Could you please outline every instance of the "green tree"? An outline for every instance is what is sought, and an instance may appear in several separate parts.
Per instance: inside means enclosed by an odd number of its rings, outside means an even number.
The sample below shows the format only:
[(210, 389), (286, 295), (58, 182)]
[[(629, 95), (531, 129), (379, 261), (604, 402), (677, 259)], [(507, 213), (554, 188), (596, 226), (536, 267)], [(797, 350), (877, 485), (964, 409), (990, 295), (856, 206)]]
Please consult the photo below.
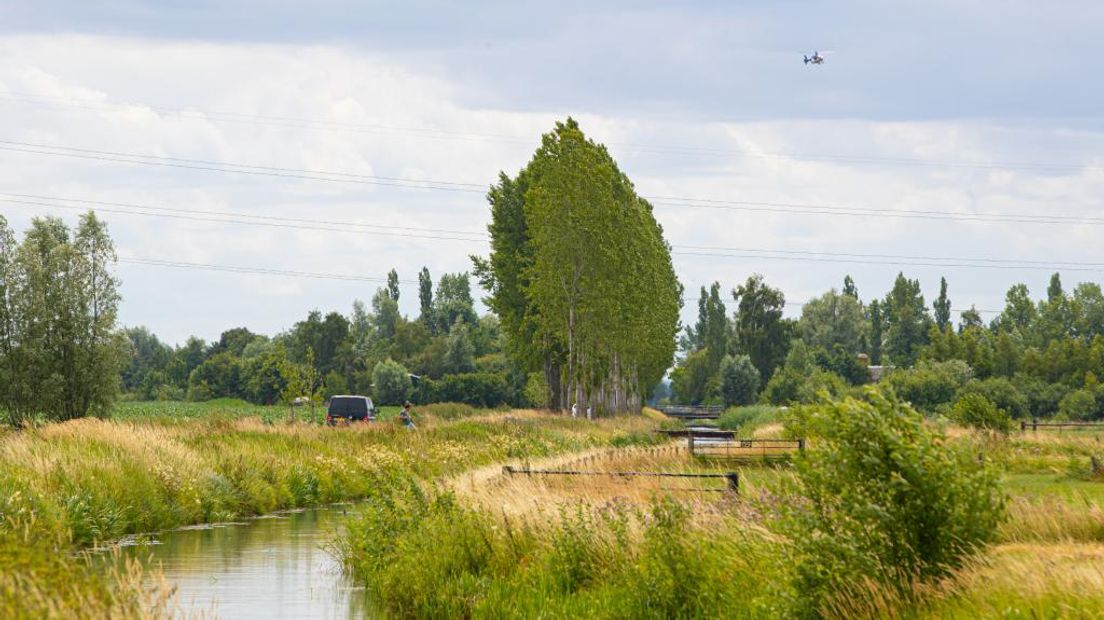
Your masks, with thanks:
[(939, 297), (933, 303), (934, 317), (936, 325), (940, 331), (945, 331), (950, 326), (951, 310), (951, 302), (948, 297), (947, 292), (947, 282), (945, 277), (941, 277)]
[(809, 347), (831, 351), (838, 345), (853, 356), (862, 351), (865, 343), (869, 341), (869, 325), (864, 316), (864, 309), (855, 297), (847, 294), (842, 294), (833, 289), (823, 295), (807, 302), (802, 309), (802, 314), (798, 324), (802, 338)]
[(737, 304), (734, 322), (735, 342), (735, 349), (739, 352), (747, 354), (763, 377), (771, 376), (778, 365), (785, 359), (791, 330), (782, 317), (785, 299), (781, 291), (767, 285), (760, 274), (754, 274), (742, 285), (733, 290), (733, 297)]
[(470, 285), (470, 279), (467, 273), (447, 274), (442, 274), (438, 284), (434, 301), (434, 312), (436, 329), (435, 333), (447, 334), (456, 323), (458, 319), (467, 325), (473, 325), (477, 320)]
[(388, 296), (396, 303), (399, 301), (400, 295), (399, 278), (396, 270), (392, 268), (387, 275), (387, 287), (386, 287)]
[(982, 328), (984, 325), (980, 314), (973, 304), (969, 309), (960, 313), (960, 322), (959, 329), (960, 333), (971, 328)]
[(476, 260), (476, 271), (483, 286), (491, 292), (488, 302), (502, 320), (502, 329), (513, 343), (510, 350), (526, 371), (545, 371), (553, 406), (562, 408), (568, 397), (584, 406), (595, 401), (597, 411), (638, 410), (645, 395), (672, 362), (682, 292), (671, 265), (669, 249), (646, 201), (641, 200), (605, 148), (587, 139), (572, 118), (541, 138), (543, 142), (526, 168), (513, 180), (503, 175), (489, 194), (492, 208), (492, 253), (489, 260)]
[(876, 365), (882, 365), (882, 348), (884, 340), (884, 334), (885, 318), (881, 305), (876, 298), (869, 304), (870, 334), (870, 340), (869, 355), (871, 364)]
[(886, 298), (884, 307), (887, 327), (885, 342), (885, 351), (892, 363), (898, 366), (911, 366), (918, 358), (921, 347), (928, 342), (928, 328), (931, 323), (918, 280), (909, 280), (899, 272), (892, 289)]
[(0, 363), (5, 385), (0, 390), (0, 408), (8, 412), (11, 423), (19, 424), (38, 413), (50, 419), (69, 419), (90, 415), (106, 415), (118, 393), (128, 340), (116, 327), (118, 303), (117, 281), (110, 271), (116, 259), (114, 247), (103, 223), (91, 211), (81, 216), (75, 234), (59, 218), (35, 218), (18, 248), (5, 220), (0, 222), (0, 271), (5, 278), (0, 290), (4, 306), (1, 312)]
[(1037, 308), (1030, 298), (1029, 289), (1025, 284), (1016, 284), (1007, 291), (1005, 308), (995, 322), (1001, 331), (1019, 330), (1021, 334), (1028, 335), (1037, 317)]
[(418, 276), (419, 290), (419, 300), (420, 310), (419, 321), (423, 323), (431, 332), (434, 326), (433, 321), (433, 288), (432, 279), (428, 267), (423, 267)]
[(857, 301), (859, 298), (858, 292), (854, 282), (850, 275), (845, 275), (843, 286), (843, 294), (851, 297)]
[(760, 383), (760, 376), (758, 371), (747, 355), (739, 355), (735, 357), (727, 356), (721, 362), (719, 371), (722, 397), (725, 406), (740, 405), (746, 405), (755, 403)]
[(392, 360), (388, 359), (376, 364), (372, 372), (373, 382), (373, 394), (378, 404), (387, 405), (400, 405), (410, 398), (413, 389), (409, 372), (400, 364)]
[(464, 323), (462, 318), (457, 318), (456, 322), (449, 331), (447, 339), (447, 346), (444, 364), (445, 373), (452, 374), (468, 373), (474, 370), (474, 354), (475, 350), (470, 333), (470, 327)]

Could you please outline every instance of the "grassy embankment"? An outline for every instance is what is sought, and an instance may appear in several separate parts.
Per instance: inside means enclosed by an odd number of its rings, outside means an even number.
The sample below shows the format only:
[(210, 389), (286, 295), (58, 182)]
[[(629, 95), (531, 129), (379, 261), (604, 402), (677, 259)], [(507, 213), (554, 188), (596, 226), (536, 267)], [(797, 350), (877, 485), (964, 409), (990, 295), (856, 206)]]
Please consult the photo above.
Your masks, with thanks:
[(652, 423), (639, 417), (592, 423), (523, 412), (489, 414), (447, 404), (420, 408), (420, 430), (411, 433), (392, 421), (333, 429), (309, 423), (286, 423), (287, 409), (259, 412), (238, 403), (203, 405), (171, 404), (124, 404), (115, 420), (88, 419), (18, 431), (0, 431), (0, 567), (0, 617), (139, 617), (165, 592), (143, 592), (137, 565), (109, 573), (93, 567), (76, 552), (101, 542), (188, 524), (232, 520), (276, 510), (373, 496), (381, 489), (409, 480), (425, 481), (509, 458), (540, 457), (603, 446), (653, 442)]
[[(378, 605), (389, 614), (411, 617), (778, 617), (790, 614), (800, 593), (793, 591), (793, 547), (774, 525), (783, 505), (799, 500), (793, 473), (788, 468), (742, 467), (741, 499), (646, 481), (494, 476), (455, 481), (446, 491), (396, 484), (383, 502), (369, 505), (339, 545), (350, 572), (367, 584)], [(944, 618), (1087, 618), (1104, 616), (1104, 480), (1091, 472), (1090, 457), (1104, 453), (1098, 433), (1015, 435), (1000, 440), (949, 427), (950, 440), (987, 454), (1004, 471), (1003, 484), (1009, 496), (1008, 516), (998, 533), (996, 542), (941, 581), (898, 591), (874, 586), (820, 611), (830, 617)], [(559, 465), (595, 470), (712, 471), (726, 468), (691, 461), (685, 451), (663, 448), (609, 453)], [(777, 412), (753, 410), (731, 415), (729, 425), (747, 425), (749, 435), (779, 433)]]

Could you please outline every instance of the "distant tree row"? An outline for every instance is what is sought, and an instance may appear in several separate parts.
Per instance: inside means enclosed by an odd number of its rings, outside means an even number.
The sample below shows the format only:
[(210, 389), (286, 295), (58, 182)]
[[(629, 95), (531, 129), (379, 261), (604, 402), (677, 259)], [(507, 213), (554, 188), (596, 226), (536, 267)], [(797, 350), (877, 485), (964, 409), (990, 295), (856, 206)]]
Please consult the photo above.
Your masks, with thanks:
[(953, 323), (947, 280), (941, 279), (939, 295), (928, 309), (918, 281), (898, 275), (886, 296), (861, 303), (854, 281), (848, 276), (841, 291), (833, 289), (803, 305), (800, 320), (783, 319), (784, 296), (755, 275), (731, 292), (737, 309), (730, 318), (722, 300), (719, 283), (700, 291), (698, 321), (686, 329), (679, 343), (683, 354), (672, 374), (672, 398), (679, 402), (741, 404), (759, 401), (781, 404), (811, 401), (819, 392), (841, 396), (852, 387), (872, 380), (867, 365), (885, 365), (885, 383), (922, 410), (947, 412), (965, 393), (980, 392), (1013, 417), (1061, 415), (1081, 419), (1104, 418), (1104, 391), (1099, 382), (1104, 373), (1104, 295), (1097, 283), (1081, 283), (1067, 294), (1057, 273), (1052, 276), (1045, 299), (1033, 301), (1025, 284), (1011, 286), (1002, 312), (986, 325), (974, 307), (961, 311), (957, 327)]
[[(478, 377), (483, 391), (470, 397), (449, 393), (450, 399), (493, 405), (521, 402), (526, 377), (513, 375), (504, 360), (497, 319), (493, 315), (477, 316), (467, 273), (442, 275), (434, 292), (427, 268), (419, 273), (420, 315), (412, 320), (399, 313), (398, 273), (390, 271), (387, 285), (376, 290), (369, 307), (355, 300), (350, 314), (313, 312), (286, 331), (270, 338), (240, 327), (225, 331), (217, 342), (208, 343), (192, 336), (180, 348), (168, 346), (142, 326), (125, 330), (130, 346), (129, 360), (122, 373), (123, 388), (137, 398), (206, 400), (217, 397), (237, 397), (261, 404), (274, 404), (286, 398), (289, 384), (304, 383), (303, 391), (326, 396), (345, 393), (373, 394), (383, 404), (398, 404), (416, 394), (426, 401), (440, 398), (437, 382), (451, 376)], [(486, 392), (486, 375), (493, 376), (491, 393)]]

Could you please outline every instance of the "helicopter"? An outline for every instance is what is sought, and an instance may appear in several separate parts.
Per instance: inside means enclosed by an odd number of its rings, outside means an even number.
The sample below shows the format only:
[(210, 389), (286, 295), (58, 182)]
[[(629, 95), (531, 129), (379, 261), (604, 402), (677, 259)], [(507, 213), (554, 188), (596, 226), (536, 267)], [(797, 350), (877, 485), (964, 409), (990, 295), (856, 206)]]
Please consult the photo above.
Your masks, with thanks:
[(807, 65), (811, 63), (817, 65), (824, 64), (825, 59), (818, 51), (814, 51), (811, 57), (807, 55), (803, 55), (804, 63)]

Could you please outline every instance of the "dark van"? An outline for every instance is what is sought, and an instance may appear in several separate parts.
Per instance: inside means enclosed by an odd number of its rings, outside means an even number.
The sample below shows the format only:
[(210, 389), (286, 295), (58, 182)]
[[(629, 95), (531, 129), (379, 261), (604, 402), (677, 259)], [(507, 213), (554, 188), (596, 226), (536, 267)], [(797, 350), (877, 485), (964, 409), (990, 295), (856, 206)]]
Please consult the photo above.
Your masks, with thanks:
[(356, 421), (372, 421), (375, 417), (375, 409), (372, 400), (366, 396), (346, 395), (340, 395), (331, 397), (327, 413), (327, 423), (335, 426), (340, 420), (346, 423)]

